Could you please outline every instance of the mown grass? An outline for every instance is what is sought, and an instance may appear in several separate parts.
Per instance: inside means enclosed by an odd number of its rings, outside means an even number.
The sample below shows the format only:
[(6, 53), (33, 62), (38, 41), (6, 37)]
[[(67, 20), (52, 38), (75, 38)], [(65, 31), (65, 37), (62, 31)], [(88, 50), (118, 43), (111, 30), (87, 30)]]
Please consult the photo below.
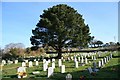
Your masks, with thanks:
[[(79, 68), (75, 68), (74, 63), (74, 61), (62, 61), (62, 64), (65, 65), (65, 71), (66, 71), (65, 73), (61, 73), (60, 70), (60, 68), (58, 66), (58, 60), (56, 60), (56, 69), (55, 67), (54, 72), (53, 76), (52, 76), (49, 78), (47, 78), (47, 71), (43, 71), (42, 62), (42, 61), (39, 62), (39, 66), (35, 66), (33, 67), (27, 68), (27, 73), (28, 77), (26, 78), (31, 78), (29, 79), (33, 80), (34, 77), (34, 80), (39, 80), (41, 78), (47, 80), (45, 79), (52, 80), (65, 80), (65, 78), (68, 73), (72, 74), (73, 79), (71, 80), (79, 80), (80, 76), (85, 76), (85, 78), (89, 79), (93, 78), (91, 79), (96, 79), (100, 78), (98, 79), (101, 80), (105, 78), (118, 78), (118, 70), (120, 66), (120, 63), (118, 61), (120, 57), (118, 54), (118, 52), (114, 53), (113, 54), (113, 58), (108, 62), (107, 63), (104, 67), (100, 69), (101, 70), (97, 72), (95, 76), (91, 75), (88, 71), (87, 68), (92, 66), (92, 63), (93, 62), (90, 57), (88, 60), (91, 61), (91, 63), (88, 64), (84, 66), (80, 66), (79, 64)], [(3, 67), (2, 76), (3, 80), (12, 78), (13, 79), (11, 80), (15, 80), (13, 78), (17, 78), (17, 73), (16, 75), (17, 69), (17, 67), (21, 66), (21, 63), (17, 63), (19, 64), (10, 64), (6, 65)], [(96, 61), (97, 62), (102, 58), (109, 55), (111, 53), (107, 52), (109, 53), (103, 54), (102, 53), (101, 57), (98, 57)], [(40, 71), (40, 74), (38, 75), (33, 75), (32, 72), (34, 71)], [(49, 68), (51, 65), (52, 64), (49, 64)], [(80, 62), (79, 63), (80, 65)]]

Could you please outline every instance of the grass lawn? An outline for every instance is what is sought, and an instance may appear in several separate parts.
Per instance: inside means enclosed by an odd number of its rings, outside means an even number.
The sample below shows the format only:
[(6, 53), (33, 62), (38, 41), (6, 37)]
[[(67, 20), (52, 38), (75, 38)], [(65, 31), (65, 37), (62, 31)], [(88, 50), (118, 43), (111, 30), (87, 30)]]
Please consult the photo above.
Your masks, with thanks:
[[(92, 66), (92, 62), (84, 66), (79, 66), (79, 68), (75, 68), (74, 65), (74, 61), (63, 61), (62, 64), (65, 65), (65, 71), (67, 72), (63, 73), (60, 73), (60, 68), (58, 66), (58, 60), (56, 60), (56, 69), (55, 67), (54, 72), (53, 76), (52, 76), (49, 78), (47, 78), (47, 71), (43, 71), (42, 65), (42, 61), (39, 62), (39, 66), (35, 66), (33, 67), (27, 68), (27, 76), (28, 74), (27, 78), (31, 78), (28, 80), (33, 80), (34, 77), (34, 80), (39, 80), (40, 78), (47, 80), (45, 79), (52, 80), (65, 80), (65, 78), (68, 73), (72, 74), (72, 80), (79, 80), (80, 76), (86, 76), (84, 77), (88, 79), (86, 80), (93, 78), (91, 79), (95, 79), (95, 80), (99, 78), (99, 80), (105, 79), (106, 78), (110, 78), (112, 80), (114, 78), (118, 78), (118, 67), (120, 67), (120, 63), (118, 61), (120, 60), (118, 60), (120, 57), (118, 54), (118, 52), (115, 53), (113, 53), (113, 58), (108, 62), (107, 63), (104, 67), (100, 69), (101, 70), (97, 72), (95, 76), (91, 75), (88, 71), (87, 68), (91, 66)], [(17, 63), (19, 64), (10, 64), (3, 66), (2, 76), (2, 80), (7, 80), (5, 79), (13, 80), (17, 78), (17, 67), (21, 66), (21, 63)], [(109, 55), (109, 52), (106, 54), (101, 55), (101, 57), (100, 57), (95, 61), (97, 62), (102, 58), (105, 56)], [(34, 71), (40, 71), (40, 74), (38, 75), (33, 75), (32, 72)], [(91, 61), (91, 59), (87, 59), (90, 61)], [(51, 64), (48, 65), (51, 66)], [(34, 62), (33, 64), (35, 64)], [(80, 62), (79, 63), (80, 65)]]

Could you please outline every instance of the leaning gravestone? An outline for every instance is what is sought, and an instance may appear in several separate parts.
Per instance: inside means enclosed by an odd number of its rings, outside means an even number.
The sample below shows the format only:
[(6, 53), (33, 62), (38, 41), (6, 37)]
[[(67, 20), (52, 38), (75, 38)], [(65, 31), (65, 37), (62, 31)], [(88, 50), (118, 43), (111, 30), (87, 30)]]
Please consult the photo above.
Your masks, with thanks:
[(51, 66), (50, 68), (49, 66), (47, 75), (48, 79), (51, 75), (53, 75), (54, 70)]
[(72, 75), (71, 74), (67, 74), (66, 76), (66, 80), (72, 80)]
[(61, 68), (61, 73), (65, 73), (65, 65), (62, 65)]

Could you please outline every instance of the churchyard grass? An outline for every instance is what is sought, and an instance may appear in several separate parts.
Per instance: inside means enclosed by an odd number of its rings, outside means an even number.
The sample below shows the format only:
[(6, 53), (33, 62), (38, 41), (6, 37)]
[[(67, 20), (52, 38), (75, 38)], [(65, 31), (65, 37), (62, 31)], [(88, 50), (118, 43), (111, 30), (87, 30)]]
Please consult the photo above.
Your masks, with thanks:
[[(85, 76), (87, 78), (102, 78), (100, 79), (105, 78), (118, 78), (118, 67), (120, 67), (120, 63), (118, 61), (120, 60), (118, 60), (120, 57), (118, 54), (120, 53), (117, 52), (113, 54), (113, 58), (108, 62), (97, 72), (95, 76), (91, 75), (87, 69), (88, 67), (92, 66), (93, 63), (92, 62), (91, 58), (88, 58), (88, 61), (91, 61), (91, 63), (84, 65), (86, 66), (82, 66), (78, 65), (80, 66), (77, 68), (75, 68), (74, 63), (74, 61), (62, 61), (62, 65), (65, 65), (65, 73), (61, 73), (60, 70), (60, 68), (58, 66), (58, 60), (55, 61), (55, 66), (56, 66), (54, 70), (54, 75), (49, 78), (47, 78), (47, 71), (43, 71), (42, 61), (39, 62), (39, 66), (29, 67), (28, 67), (26, 71), (27, 71), (27, 78), (41, 78), (55, 80), (63, 80), (61, 79), (65, 80), (65, 78), (68, 73), (72, 74), (73, 79), (71, 80), (75, 80), (79, 78), (81, 77), (79, 76)], [(21, 65), (20, 61), (18, 64), (8, 64), (4, 66), (3, 65), (2, 76), (3, 80), (6, 78), (6, 79), (9, 78), (17, 78), (17, 67), (21, 66)], [(96, 61), (97, 62), (106, 56), (107, 56), (111, 53), (107, 52), (107, 54), (102, 54), (100, 57), (96, 56), (98, 57)], [(41, 74), (33, 75), (32, 72), (34, 71), (39, 71), (40, 73)], [(51, 62), (49, 65), (50, 68), (51, 64)], [(72, 55), (76, 54), (75, 52), (74, 54), (70, 54)], [(32, 64), (35, 65), (35, 62)], [(80, 62), (78, 63), (80, 64)]]

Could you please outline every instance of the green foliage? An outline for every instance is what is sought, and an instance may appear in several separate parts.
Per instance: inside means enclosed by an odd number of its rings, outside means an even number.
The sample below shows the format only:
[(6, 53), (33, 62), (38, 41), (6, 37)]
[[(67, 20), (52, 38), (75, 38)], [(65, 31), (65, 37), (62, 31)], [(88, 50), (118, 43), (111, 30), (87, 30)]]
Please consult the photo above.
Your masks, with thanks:
[(37, 47), (32, 49), (37, 49), (37, 48), (40, 44), (45, 45), (47, 44), (48, 46), (52, 46), (54, 49), (58, 51), (58, 53), (61, 53), (61, 48), (64, 47), (69, 47), (67, 46), (73, 47), (77, 47), (79, 46), (84, 47), (88, 46), (88, 44), (90, 41), (91, 37), (89, 31), (89, 26), (87, 25), (85, 25), (84, 20), (82, 17), (82, 15), (77, 12), (78, 11), (73, 8), (64, 4), (61, 4), (57, 5), (47, 9), (48, 10), (44, 10), (42, 15), (40, 15), (40, 20), (37, 24), (35, 30), (32, 30), (33, 36), (31, 36), (30, 41), (31, 39), (31, 44), (35, 47)]

